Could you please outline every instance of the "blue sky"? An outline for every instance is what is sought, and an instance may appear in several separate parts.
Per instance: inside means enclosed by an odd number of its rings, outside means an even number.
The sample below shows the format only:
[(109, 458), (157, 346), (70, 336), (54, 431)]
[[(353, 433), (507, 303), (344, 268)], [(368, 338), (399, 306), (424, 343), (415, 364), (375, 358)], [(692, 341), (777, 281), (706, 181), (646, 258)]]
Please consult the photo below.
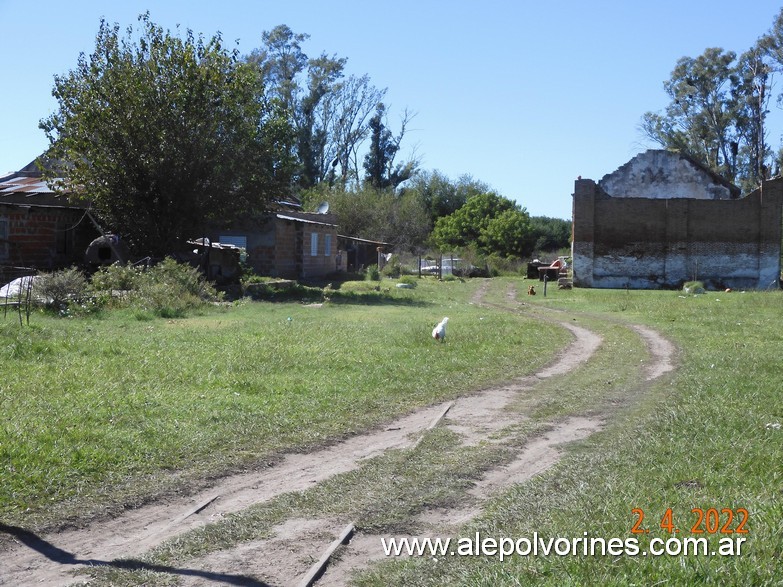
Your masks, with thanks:
[[(106, 2), (75, 0), (69, 2), (0, 0), (0, 173), (19, 169), (43, 152), (48, 143), (37, 123), (57, 108), (51, 93), (54, 74), (63, 74), (75, 66), (80, 52), (91, 53), (101, 17), (122, 27), (137, 24), (137, 15), (149, 9), (153, 21), (167, 29), (188, 28), (207, 37), (220, 32), (228, 45), (246, 54), (261, 44), (261, 33), (282, 24), (311, 37), (302, 47), (312, 57), (324, 52), (348, 59), (347, 73), (370, 76), (373, 85), (386, 89), (392, 131), (405, 108), (415, 113), (400, 156), (417, 155), (423, 169), (438, 170), (454, 180), (466, 173), (528, 209), (531, 214), (570, 218), (574, 178), (580, 176), (597, 180), (651, 146), (638, 131), (643, 112), (662, 110), (668, 103), (662, 87), (679, 57), (700, 55), (708, 46), (743, 52), (770, 28), (782, 5), (768, 0), (741, 3), (726, 0), (586, 1), (495, 0), (467, 1), (402, 0), (380, 3), (364, 0), (228, 0), (205, 3), (182, 0)], [(773, 102), (770, 122), (783, 118), (781, 111)], [(776, 148), (781, 140), (776, 131), (769, 139)]]

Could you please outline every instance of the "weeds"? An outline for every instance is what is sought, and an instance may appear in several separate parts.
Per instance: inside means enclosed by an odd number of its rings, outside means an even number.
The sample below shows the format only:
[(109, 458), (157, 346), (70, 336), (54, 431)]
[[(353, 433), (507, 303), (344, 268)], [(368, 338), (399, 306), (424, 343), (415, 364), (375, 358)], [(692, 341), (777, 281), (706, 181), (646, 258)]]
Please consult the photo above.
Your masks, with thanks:
[(46, 307), (59, 312), (66, 311), (70, 303), (79, 304), (88, 297), (88, 281), (80, 271), (74, 268), (60, 270), (46, 274), (41, 274), (33, 281), (33, 290), (34, 298), (41, 301)]
[(196, 268), (178, 263), (168, 258), (147, 270), (131, 266), (114, 265), (100, 269), (92, 278), (92, 286), (97, 304), (115, 307), (133, 307), (140, 319), (144, 320), (151, 315), (167, 318), (182, 318), (189, 312), (221, 298), (215, 289)]

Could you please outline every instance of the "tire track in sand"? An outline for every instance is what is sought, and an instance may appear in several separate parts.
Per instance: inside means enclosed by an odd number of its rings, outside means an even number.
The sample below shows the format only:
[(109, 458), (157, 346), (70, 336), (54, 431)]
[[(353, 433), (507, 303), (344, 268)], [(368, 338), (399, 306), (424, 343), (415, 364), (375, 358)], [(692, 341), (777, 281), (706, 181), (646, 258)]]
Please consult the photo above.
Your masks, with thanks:
[[(0, 565), (0, 585), (44, 584), (49, 585), (68, 585), (78, 580), (73, 572), (95, 564), (106, 564), (118, 558), (134, 558), (166, 540), (254, 504), (270, 500), (284, 493), (304, 490), (335, 475), (357, 469), (365, 459), (377, 456), (390, 449), (411, 447), (416, 438), (451, 402), (444, 402), (417, 411), (390, 423), (382, 429), (353, 437), (329, 447), (304, 454), (288, 454), (276, 465), (263, 470), (227, 477), (212, 487), (191, 496), (148, 505), (105, 522), (98, 522), (86, 528), (67, 530), (44, 537), (40, 542), (50, 545), (49, 549), (31, 548), (21, 542), (2, 554)], [(541, 380), (572, 371), (588, 360), (600, 346), (602, 338), (592, 331), (564, 320), (552, 320), (570, 331), (574, 338), (553, 362), (535, 374), (455, 400), (448, 414), (448, 425), (464, 435), (466, 443), (476, 442), (509, 424), (504, 407), (522, 391), (528, 390)], [(560, 424), (538, 442), (529, 443), (516, 462), (508, 465), (498, 477), (487, 476), (485, 490), (493, 491), (536, 474), (555, 463), (559, 457), (558, 444), (585, 437), (601, 427), (601, 422), (582, 419), (571, 419)], [(249, 557), (262, 567), (247, 561), (254, 544), (272, 544), (265, 540), (205, 557), (188, 565), (204, 569), (188, 571), (195, 576), (230, 577), (239, 569), (260, 577), (270, 576), (265, 560), (281, 569), (280, 562), (264, 555)], [(311, 535), (310, 546), (317, 545), (319, 540), (312, 535), (314, 524), (328, 544), (346, 521), (326, 523), (312, 521), (298, 525)], [(664, 363), (671, 365), (672, 347), (658, 343), (648, 373), (665, 372)], [(322, 580), (324, 585), (346, 579), (346, 564), (338, 564)], [(300, 574), (295, 564), (285, 567), (287, 576), (294, 577), (306, 573), (308, 561), (305, 556)], [(284, 527), (288, 545), (299, 543), (289, 525)], [(648, 329), (639, 332), (648, 342), (657, 340), (655, 331)], [(474, 302), (481, 304), (486, 284), (478, 292)], [(354, 559), (356, 566), (365, 566), (353, 556), (344, 556), (341, 563)], [(356, 546), (371, 537), (359, 536), (354, 539)], [(59, 548), (71, 557), (52, 556)], [(349, 551), (360, 557), (363, 549), (352, 547)], [(296, 559), (288, 549), (288, 561)], [(231, 553), (243, 559), (241, 564)]]

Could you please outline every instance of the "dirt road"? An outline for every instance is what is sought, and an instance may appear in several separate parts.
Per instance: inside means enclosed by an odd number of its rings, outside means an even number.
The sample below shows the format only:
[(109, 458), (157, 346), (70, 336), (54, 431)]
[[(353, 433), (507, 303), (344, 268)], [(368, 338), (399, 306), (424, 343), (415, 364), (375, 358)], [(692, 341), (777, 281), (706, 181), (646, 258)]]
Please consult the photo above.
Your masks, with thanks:
[[(290, 454), (270, 468), (226, 478), (206, 491), (181, 499), (173, 499), (132, 510), (115, 519), (42, 537), (7, 526), (0, 529), (15, 536), (16, 546), (0, 555), (0, 585), (71, 585), (86, 580), (77, 574), (94, 565), (124, 566), (114, 559), (133, 559), (166, 540), (287, 492), (303, 491), (338, 474), (359, 468), (363, 461), (392, 449), (409, 447), (432, 425), (446, 426), (460, 434), (465, 444), (476, 444), (519, 419), (519, 414), (506, 410), (511, 401), (547, 379), (564, 375), (590, 360), (602, 343), (601, 336), (554, 312), (546, 318), (569, 330), (574, 339), (553, 362), (535, 374), (478, 393), (422, 409), (376, 430), (307, 454)], [(180, 576), (184, 585), (297, 585), (349, 521), (330, 519), (291, 519), (277, 527), (272, 538), (248, 543), (189, 562), (187, 568), (148, 567)], [(522, 482), (556, 464), (562, 444), (585, 438), (605, 425), (598, 417), (574, 417), (552, 424), (546, 433), (528, 443), (511, 464), (489, 471), (471, 490), (479, 505), (468, 510), (424, 511), (417, 521), (437, 532), (445, 532), (480, 513), (480, 501), (515, 483)], [(338, 560), (329, 565), (317, 585), (345, 585), (350, 573), (382, 557), (379, 536), (356, 534)], [(653, 380), (674, 368), (674, 346), (650, 328), (633, 326), (647, 347), (650, 359), (645, 368), (646, 379)]]

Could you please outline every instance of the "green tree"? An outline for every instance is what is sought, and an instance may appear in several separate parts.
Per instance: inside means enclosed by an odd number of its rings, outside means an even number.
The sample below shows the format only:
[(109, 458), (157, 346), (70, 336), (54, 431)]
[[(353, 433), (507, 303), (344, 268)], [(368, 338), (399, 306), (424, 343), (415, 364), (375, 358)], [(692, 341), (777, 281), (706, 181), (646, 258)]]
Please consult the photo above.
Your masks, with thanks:
[(335, 92), (329, 94), (324, 101), (326, 125), (328, 135), (325, 152), (324, 162), (328, 162), (328, 167), (323, 174), (329, 185), (337, 185), (338, 188), (347, 189), (360, 183), (360, 153), (368, 134), (368, 122), (377, 105), (384, 97), (386, 90), (374, 88), (366, 74), (362, 76), (351, 76), (337, 87)]
[(540, 252), (549, 252), (558, 250), (569, 246), (571, 238), (571, 222), (563, 219), (540, 216), (535, 216), (530, 218), (531, 224), (531, 228), (535, 241), (534, 250)]
[(488, 254), (495, 254), (509, 258), (521, 258), (527, 256), (532, 252), (535, 240), (531, 229), (530, 218), (526, 211), (515, 208), (505, 210), (490, 220), (480, 236), (478, 241), (481, 249)]
[(416, 191), (430, 216), (431, 225), (434, 225), (438, 218), (452, 214), (464, 205), (469, 197), (490, 191), (489, 185), (474, 179), (469, 175), (463, 175), (457, 181), (453, 181), (437, 170), (417, 172), (406, 185), (405, 191)]
[(641, 127), (646, 136), (660, 145), (686, 153), (729, 181), (740, 186), (746, 194), (762, 181), (778, 171), (771, 169), (776, 162), (768, 138), (767, 120), (773, 85), (773, 75), (783, 70), (783, 9), (770, 31), (758, 39), (754, 46), (737, 57), (735, 53), (715, 48), (708, 49), (697, 58), (682, 57), (663, 87), (672, 100), (664, 113), (645, 113)]
[(495, 254), (507, 257), (524, 257), (532, 251), (534, 241), (528, 213), (512, 201), (490, 192), (470, 196), (464, 205), (452, 214), (438, 219), (432, 234), (433, 241), (442, 249), (459, 248), (472, 248), (483, 254), (490, 255)]
[(643, 128), (648, 137), (665, 147), (681, 150), (733, 182), (737, 151), (737, 138), (734, 124), (736, 117), (736, 102), (731, 90), (735, 53), (718, 48), (710, 48), (697, 58), (684, 57), (679, 59), (668, 81), (664, 83), (664, 89), (671, 99), (665, 115), (646, 113), (643, 119)]
[(771, 95), (771, 67), (768, 61), (768, 52), (763, 46), (762, 42), (740, 56), (735, 69), (733, 93), (736, 105), (735, 118), (735, 125), (738, 137), (737, 147), (731, 146), (737, 151), (735, 175), (735, 183), (739, 184), (745, 192), (751, 191), (764, 179), (769, 177), (768, 162), (771, 158), (771, 151), (767, 142), (766, 118), (768, 113), (768, 106)]
[(282, 103), (289, 113), (293, 114), (297, 110), (300, 90), (297, 78), (307, 68), (308, 58), (301, 48), (301, 44), (308, 39), (309, 35), (293, 33), (291, 29), (285, 25), (280, 25), (269, 31), (262, 32), (262, 48), (255, 50), (247, 57), (247, 61), (257, 66), (268, 89), (269, 93), (275, 95)]
[(342, 189), (353, 187), (360, 183), (360, 152), (370, 135), (369, 122), (377, 104), (383, 100), (386, 90), (374, 88), (367, 75), (344, 77), (344, 70), (347, 60), (323, 53), (317, 58), (309, 58), (301, 47), (310, 35), (294, 33), (287, 25), (280, 25), (262, 35), (262, 46), (245, 57), (261, 74), (270, 92), (281, 100), (286, 107), (295, 130), (295, 134), (288, 145), (288, 151), (298, 162), (293, 186), (299, 191), (308, 190), (324, 182)]
[[(751, 59), (747, 59), (753, 68), (748, 76), (753, 81), (757, 105), (751, 105), (754, 109), (761, 113), (762, 121), (756, 130), (759, 144), (765, 136), (763, 122), (763, 117), (767, 114), (766, 105), (772, 91), (772, 75), (783, 72), (783, 8), (776, 17), (770, 30), (758, 40), (757, 47), (750, 51)], [(770, 155), (768, 160), (764, 158), (765, 150), (759, 145), (762, 160), (759, 166), (764, 177), (778, 174), (783, 163), (783, 150), (779, 150), (776, 158)], [(777, 94), (778, 106), (783, 102), (783, 91)], [(776, 167), (774, 171), (770, 168), (773, 160)], [(770, 160), (770, 166), (766, 162)]]
[(384, 119), (386, 108), (383, 103), (378, 103), (376, 107), (376, 114), (369, 120), (369, 127), (371, 135), (369, 149), (365, 157), (364, 166), (366, 173), (365, 179), (371, 187), (377, 189), (394, 188), (411, 177), (416, 170), (417, 164), (413, 159), (403, 164), (399, 163), (395, 165), (394, 161), (405, 133), (405, 126), (407, 122), (407, 113), (400, 136), (395, 137), (385, 124)]
[(331, 114), (329, 95), (338, 92), (346, 59), (330, 57), (324, 54), (311, 60), (302, 49), (301, 44), (310, 38), (305, 34), (295, 34), (287, 25), (280, 25), (262, 35), (263, 48), (255, 50), (246, 58), (247, 62), (257, 67), (269, 91), (279, 98), (286, 108), (295, 130), (287, 151), (298, 160), (295, 178), (297, 188), (308, 189), (322, 181), (328, 169), (326, 159), (329, 140), (329, 118)]
[(428, 215), (416, 192), (397, 194), (393, 189), (377, 190), (368, 186), (355, 190), (343, 190), (336, 188), (329, 190), (312, 190), (305, 194), (305, 199), (310, 202), (329, 200), (331, 212), (335, 214), (342, 233), (363, 238), (391, 243), (397, 250), (417, 250), (422, 247), (429, 236), (430, 230)]
[(110, 228), (125, 237), (135, 251), (161, 255), (177, 248), (184, 239), (200, 235), (209, 220), (229, 221), (238, 216), (263, 211), (272, 197), (279, 197), (289, 184), (290, 161), (284, 151), (291, 129), (274, 102), (265, 98), (259, 72), (238, 61), (236, 52), (226, 51), (218, 34), (207, 41), (189, 31), (182, 38), (162, 30), (145, 14), (139, 17), (140, 29), (137, 39), (131, 26), (121, 38), (118, 26), (101, 21), (94, 52), (88, 57), (80, 55), (76, 69), (55, 78), (53, 93), (60, 108), (40, 124), (51, 142), (46, 156), (61, 162), (68, 179), (62, 188), (74, 196), (88, 198)]

